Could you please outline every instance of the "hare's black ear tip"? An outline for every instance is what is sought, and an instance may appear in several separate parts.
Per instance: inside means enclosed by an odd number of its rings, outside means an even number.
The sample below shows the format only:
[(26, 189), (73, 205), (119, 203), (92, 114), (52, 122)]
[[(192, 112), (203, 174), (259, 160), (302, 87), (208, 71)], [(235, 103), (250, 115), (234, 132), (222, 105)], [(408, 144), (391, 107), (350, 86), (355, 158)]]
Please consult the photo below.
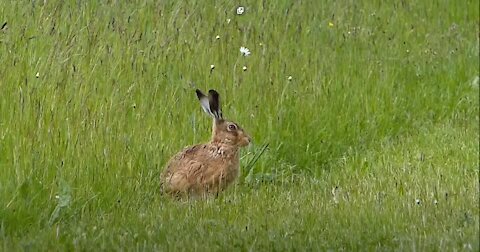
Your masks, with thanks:
[(196, 91), (195, 91), (197, 96), (199, 99), (205, 95), (200, 91), (202, 90), (196, 89)]
[(210, 89), (209, 92), (210, 95), (213, 95), (218, 96), (219, 95), (217, 91), (213, 89)]

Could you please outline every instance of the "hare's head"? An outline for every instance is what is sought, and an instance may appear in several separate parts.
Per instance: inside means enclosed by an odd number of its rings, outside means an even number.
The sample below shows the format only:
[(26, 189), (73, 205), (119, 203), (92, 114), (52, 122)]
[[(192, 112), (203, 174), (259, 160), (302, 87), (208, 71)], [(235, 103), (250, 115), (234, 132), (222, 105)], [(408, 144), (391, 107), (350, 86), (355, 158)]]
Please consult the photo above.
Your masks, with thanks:
[(229, 145), (236, 147), (243, 147), (248, 145), (251, 141), (250, 137), (237, 123), (230, 121), (224, 119), (221, 110), (219, 94), (214, 90), (209, 90), (208, 96), (204, 95), (201, 91), (197, 89), (196, 92), (199, 100), (204, 111), (208, 114), (214, 118), (212, 133), (212, 142), (214, 142)]

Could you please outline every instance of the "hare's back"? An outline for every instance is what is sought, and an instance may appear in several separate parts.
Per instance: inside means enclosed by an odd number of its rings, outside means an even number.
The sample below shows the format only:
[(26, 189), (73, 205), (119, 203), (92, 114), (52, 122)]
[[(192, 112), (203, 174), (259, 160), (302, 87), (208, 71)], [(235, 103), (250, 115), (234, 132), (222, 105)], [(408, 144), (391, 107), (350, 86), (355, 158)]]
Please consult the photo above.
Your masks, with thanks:
[(193, 169), (198, 169), (199, 163), (201, 163), (202, 158), (206, 153), (206, 148), (205, 144), (198, 144), (200, 145), (190, 146), (184, 149), (171, 158), (168, 162), (164, 172), (163, 173), (164, 177), (169, 177), (167, 176), (172, 175), (175, 173), (181, 172), (185, 173)]

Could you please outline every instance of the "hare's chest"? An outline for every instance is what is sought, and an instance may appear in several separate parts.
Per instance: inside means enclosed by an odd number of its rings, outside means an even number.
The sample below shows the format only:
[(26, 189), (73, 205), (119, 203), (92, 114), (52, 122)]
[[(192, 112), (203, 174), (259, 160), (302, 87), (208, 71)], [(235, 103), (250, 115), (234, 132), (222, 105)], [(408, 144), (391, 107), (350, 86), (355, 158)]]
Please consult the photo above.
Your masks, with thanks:
[(239, 166), (238, 162), (230, 162), (225, 168), (225, 174), (226, 176), (224, 177), (226, 184), (230, 184), (232, 182), (238, 177), (239, 173)]
[(225, 157), (219, 156), (221, 157), (216, 158), (214, 162), (216, 164), (212, 166), (215, 167), (214, 176), (215, 177), (214, 181), (217, 181), (218, 184), (219, 182), (222, 188), (223, 188), (230, 184), (238, 177), (239, 173), (239, 162), (238, 157)]

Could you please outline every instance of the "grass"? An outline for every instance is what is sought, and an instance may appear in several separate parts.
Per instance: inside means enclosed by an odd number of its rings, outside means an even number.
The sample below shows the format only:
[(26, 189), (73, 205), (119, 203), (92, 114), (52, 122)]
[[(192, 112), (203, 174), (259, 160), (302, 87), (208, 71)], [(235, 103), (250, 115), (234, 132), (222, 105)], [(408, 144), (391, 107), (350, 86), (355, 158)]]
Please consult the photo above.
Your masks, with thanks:
[[(156, 1), (129, 3), (121, 1), (8, 1), (0, 2), (0, 22), (7, 23), (0, 33), (0, 229), (0, 248), (4, 250), (224, 250), (322, 250), (417, 250), (422, 251), (479, 250), (479, 243), (479, 10), (479, 1), (439, 2), (414, 1), (402, 3), (377, 1), (302, 1), (247, 1), (245, 15), (235, 15), (235, 3)], [(185, 146), (208, 140), (211, 121), (202, 113), (192, 87), (217, 89), (223, 97), (225, 116), (238, 122), (253, 136), (254, 144), (245, 150), (242, 157), (243, 172), (237, 184), (215, 199), (204, 201), (178, 202), (159, 195), (159, 175), (169, 157)], [(240, 46), (247, 46), (253, 54), (244, 58), (239, 51)]]

